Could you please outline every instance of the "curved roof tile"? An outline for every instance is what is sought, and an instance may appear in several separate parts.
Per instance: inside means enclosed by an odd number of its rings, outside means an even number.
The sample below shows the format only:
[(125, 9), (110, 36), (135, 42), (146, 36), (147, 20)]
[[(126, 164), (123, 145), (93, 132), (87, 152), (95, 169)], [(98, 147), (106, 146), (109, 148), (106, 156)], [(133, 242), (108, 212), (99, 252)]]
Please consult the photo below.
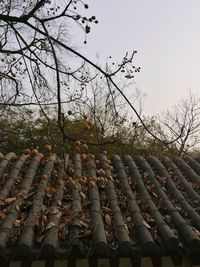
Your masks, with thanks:
[(23, 266), (30, 266), (40, 260), (46, 261), (46, 265), (56, 266), (56, 261), (65, 259), (73, 266), (78, 258), (88, 259), (93, 266), (99, 266), (98, 259), (105, 258), (109, 259), (110, 266), (120, 266), (120, 258), (130, 258), (130, 266), (142, 266), (143, 257), (151, 257), (151, 261), (154, 266), (161, 266), (163, 257), (170, 256), (173, 262), (180, 265), (182, 260), (189, 257), (196, 263), (200, 264), (200, 210), (199, 206), (200, 200), (199, 180), (200, 182), (200, 163), (187, 155), (184, 159), (163, 157), (159, 159), (153, 156), (146, 159), (142, 157), (132, 157), (126, 154), (122, 159), (117, 155), (113, 155), (110, 162), (104, 154), (99, 155), (99, 160), (95, 161), (94, 156), (81, 157), (78, 153), (71, 158), (67, 156), (63, 162), (54, 154), (50, 153), (45, 156), (39, 153), (34, 156), (24, 154), (18, 157), (13, 152), (4, 156), (0, 153), (0, 261), (6, 266), (13, 260), (21, 261)]

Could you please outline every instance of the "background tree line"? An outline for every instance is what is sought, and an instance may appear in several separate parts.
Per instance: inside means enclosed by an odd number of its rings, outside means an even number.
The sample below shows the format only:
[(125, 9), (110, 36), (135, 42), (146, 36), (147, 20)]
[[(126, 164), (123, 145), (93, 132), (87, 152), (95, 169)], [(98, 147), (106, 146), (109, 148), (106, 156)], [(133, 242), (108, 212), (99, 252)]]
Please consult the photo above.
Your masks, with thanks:
[[(139, 121), (132, 118), (128, 115), (128, 107), (125, 103), (117, 104), (121, 97), (117, 95), (115, 101), (116, 105), (114, 109), (111, 102), (108, 101), (109, 97), (100, 90), (93, 90), (94, 93), (88, 101), (87, 106), (82, 106), (80, 103), (78, 112), (76, 105), (71, 105), (71, 109), (66, 111), (66, 115), (63, 120), (64, 125), (69, 133), (76, 141), (80, 141), (84, 149), (80, 151), (76, 151), (75, 141), (71, 140), (63, 143), (63, 137), (57, 124), (57, 112), (56, 107), (45, 107), (45, 113), (48, 114), (48, 119), (40, 109), (17, 107), (10, 108), (6, 115), (1, 115), (0, 120), (0, 133), (1, 139), (0, 146), (0, 150), (5, 153), (9, 151), (13, 151), (17, 153), (22, 153), (24, 149), (28, 148), (32, 149), (37, 148), (43, 153), (45, 145), (48, 144), (52, 146), (52, 150), (60, 156), (64, 153), (88, 153), (88, 152), (96, 154), (105, 150), (110, 154), (114, 153), (123, 154), (127, 153), (132, 154), (148, 155), (153, 154), (158, 156), (164, 153), (181, 156), (188, 152), (198, 151), (198, 146), (200, 142), (200, 99), (195, 97), (190, 93), (188, 98), (179, 103), (173, 110), (164, 112), (162, 115), (155, 117), (144, 117), (142, 114), (142, 107), (140, 107), (142, 117), (149, 130), (160, 138), (168, 142), (180, 135), (182, 136), (170, 145), (166, 145), (150, 135)], [(142, 94), (136, 94), (135, 101), (141, 103)], [(119, 116), (115, 115), (117, 111), (121, 114)]]

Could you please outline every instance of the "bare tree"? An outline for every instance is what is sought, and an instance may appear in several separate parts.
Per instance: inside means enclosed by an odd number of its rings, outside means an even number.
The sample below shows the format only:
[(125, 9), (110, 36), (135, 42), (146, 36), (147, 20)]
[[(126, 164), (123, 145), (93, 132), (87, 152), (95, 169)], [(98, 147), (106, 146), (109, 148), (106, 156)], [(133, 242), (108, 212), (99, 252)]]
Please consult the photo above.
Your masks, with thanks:
[[(63, 125), (63, 115), (64, 111), (62, 104), (66, 104), (81, 98), (82, 92), (87, 84), (96, 76), (89, 78), (87, 64), (97, 70), (106, 79), (113, 83), (112, 77), (116, 76), (122, 70), (127, 79), (131, 79), (133, 70), (132, 61), (135, 51), (129, 56), (127, 54), (111, 73), (101, 68), (82, 55), (70, 45), (69, 39), (69, 35), (66, 31), (69, 23), (74, 23), (82, 29), (86, 36), (90, 31), (92, 26), (98, 22), (95, 16), (87, 17), (81, 14), (83, 12), (83, 8), (88, 9), (88, 4), (78, 0), (54, 0), (26, 1), (20, 0), (12, 1), (8, 0), (0, 2), (0, 50), (1, 56), (0, 73), (1, 107), (3, 110), (11, 105), (39, 105), (43, 111), (43, 105), (50, 104), (57, 104), (58, 116), (58, 124), (65, 137), (70, 139)], [(135, 72), (140, 70), (135, 68)], [(73, 55), (73, 62), (71, 59)]]
[(18, 0), (12, 1), (10, 0), (0, 1), (0, 110), (3, 112), (11, 106), (31, 105), (38, 106), (43, 113), (51, 123), (43, 107), (47, 105), (57, 105), (57, 122), (63, 138), (64, 143), (66, 139), (74, 141), (74, 137), (69, 134), (64, 124), (66, 105), (74, 101), (75, 102), (83, 97), (83, 93), (86, 86), (97, 77), (101, 76), (106, 81), (108, 90), (113, 100), (113, 107), (115, 106), (113, 90), (110, 90), (111, 85), (116, 92), (120, 93), (130, 108), (136, 115), (144, 128), (150, 135), (162, 142), (164, 142), (153, 134), (145, 124), (136, 108), (127, 95), (123, 92), (118, 84), (118, 75), (123, 74), (125, 80), (129, 80), (134, 78), (134, 72), (139, 72), (140, 68), (133, 66), (133, 59), (136, 52), (126, 53), (121, 61), (111, 66), (105, 65), (105, 69), (99, 66), (80, 53), (71, 44), (68, 31), (68, 25), (73, 23), (83, 30), (85, 37), (85, 44), (87, 41), (87, 35), (98, 21), (94, 15), (88, 16), (84, 16), (84, 9), (88, 9), (88, 5), (85, 1), (79, 0)]
[(179, 156), (186, 152), (190, 149), (196, 146), (200, 143), (200, 97), (196, 97), (189, 91), (188, 97), (184, 99), (171, 111), (166, 111), (162, 116), (161, 121), (164, 126), (160, 132), (164, 138), (169, 139), (167, 140), (173, 139), (180, 136), (173, 145), (174, 148), (179, 151)]

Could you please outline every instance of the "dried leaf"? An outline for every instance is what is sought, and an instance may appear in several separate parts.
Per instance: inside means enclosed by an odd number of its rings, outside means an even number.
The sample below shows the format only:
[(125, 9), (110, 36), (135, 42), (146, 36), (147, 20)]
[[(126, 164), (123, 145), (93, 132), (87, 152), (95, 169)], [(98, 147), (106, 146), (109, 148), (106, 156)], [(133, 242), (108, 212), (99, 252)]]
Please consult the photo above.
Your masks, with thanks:
[(129, 215), (126, 219), (126, 220), (128, 223), (132, 221), (131, 217)]
[(15, 207), (18, 212), (20, 211), (20, 207), (17, 203), (15, 206)]
[(109, 233), (111, 232), (107, 233), (106, 238), (108, 243), (112, 243), (114, 238), (114, 237), (113, 233)]
[(5, 201), (6, 204), (8, 204), (12, 203), (16, 201), (16, 197), (9, 197), (11, 198), (7, 198)]
[(148, 172), (144, 172), (143, 175), (144, 179), (145, 178), (149, 176), (149, 173)]
[(152, 190), (152, 195), (157, 198), (158, 198), (158, 195), (153, 191)]
[(85, 207), (91, 204), (91, 201), (87, 199), (87, 200), (82, 203), (82, 207)]
[(170, 215), (166, 215), (165, 217), (165, 221), (168, 223), (172, 222), (171, 221), (171, 216)]
[(92, 235), (92, 231), (91, 230), (87, 230), (85, 231), (81, 234), (78, 235), (79, 238), (86, 237), (88, 237)]
[(47, 230), (57, 225), (54, 224), (56, 223), (54, 223), (51, 221), (47, 224), (46, 229)]
[(96, 186), (96, 183), (93, 181), (89, 181), (89, 188), (92, 188)]
[(73, 177), (69, 177), (67, 183), (69, 187), (69, 188), (74, 189), (76, 188), (76, 182), (71, 178)]
[(82, 199), (83, 202), (87, 201), (88, 199), (86, 195), (81, 191), (80, 190), (80, 195)]
[(113, 183), (114, 181), (114, 180), (112, 176), (109, 176), (108, 179), (112, 181)]
[(39, 244), (41, 244), (44, 238), (44, 235), (40, 235), (42, 236), (38, 236), (36, 239), (36, 242)]
[(80, 220), (80, 224), (85, 227), (88, 228), (89, 224), (89, 223), (84, 222), (86, 221)]
[(112, 220), (109, 214), (105, 214), (105, 218), (104, 216), (106, 224), (109, 226), (113, 225), (112, 224)]
[(58, 200), (57, 203), (58, 206), (62, 207), (62, 203), (61, 200)]
[(143, 219), (143, 224), (149, 229), (151, 229), (150, 225), (144, 220)]
[(194, 189), (198, 189), (199, 187), (198, 183), (191, 183), (193, 188)]
[(13, 223), (14, 226), (16, 227), (20, 227), (21, 220), (15, 220)]
[(28, 214), (27, 212), (21, 212), (20, 215), (21, 221), (23, 221), (27, 218)]
[(111, 209), (105, 206), (103, 206), (102, 209), (103, 212), (111, 212)]
[(101, 178), (101, 176), (104, 177), (105, 175), (105, 171), (102, 169), (100, 169), (98, 170), (98, 174)]
[(105, 178), (103, 176), (99, 176), (101, 177), (98, 177), (98, 186), (104, 188), (105, 186)]
[(53, 206), (49, 208), (49, 214), (54, 215), (58, 214), (60, 212), (58, 208), (59, 207)]
[(6, 216), (7, 215), (3, 212), (0, 212), (0, 220), (3, 220)]
[(41, 215), (39, 218), (39, 219), (41, 222), (42, 223), (46, 223), (48, 219), (46, 215)]
[(129, 230), (127, 224), (124, 224), (124, 226), (127, 232), (129, 233)]
[(167, 193), (167, 191), (165, 187), (163, 185), (162, 190)]
[(198, 236), (200, 237), (200, 231), (194, 227), (192, 227), (193, 231), (195, 231)]

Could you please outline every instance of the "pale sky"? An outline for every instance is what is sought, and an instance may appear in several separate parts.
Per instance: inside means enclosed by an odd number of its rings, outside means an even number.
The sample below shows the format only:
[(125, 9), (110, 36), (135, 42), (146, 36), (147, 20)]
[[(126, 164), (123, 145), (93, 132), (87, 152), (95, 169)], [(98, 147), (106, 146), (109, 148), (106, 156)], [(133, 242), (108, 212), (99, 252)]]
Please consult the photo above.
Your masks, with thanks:
[[(88, 14), (96, 16), (100, 23), (93, 27), (91, 32), (88, 36), (88, 41), (87, 45), (80, 44), (82, 47), (79, 51), (86, 55), (92, 60), (96, 62), (96, 56), (98, 53), (103, 63), (110, 54), (116, 60), (121, 59), (127, 51), (137, 50), (138, 52), (135, 57), (135, 65), (141, 67), (141, 73), (135, 74), (135, 85), (147, 94), (144, 105), (144, 111), (145, 115), (152, 115), (165, 109), (170, 108), (180, 101), (182, 97), (186, 96), (189, 89), (195, 94), (200, 96), (200, 0), (127, 0), (123, 1), (117, 0), (88, 0), (89, 7)], [(80, 34), (81, 43), (84, 39), (84, 34)]]

